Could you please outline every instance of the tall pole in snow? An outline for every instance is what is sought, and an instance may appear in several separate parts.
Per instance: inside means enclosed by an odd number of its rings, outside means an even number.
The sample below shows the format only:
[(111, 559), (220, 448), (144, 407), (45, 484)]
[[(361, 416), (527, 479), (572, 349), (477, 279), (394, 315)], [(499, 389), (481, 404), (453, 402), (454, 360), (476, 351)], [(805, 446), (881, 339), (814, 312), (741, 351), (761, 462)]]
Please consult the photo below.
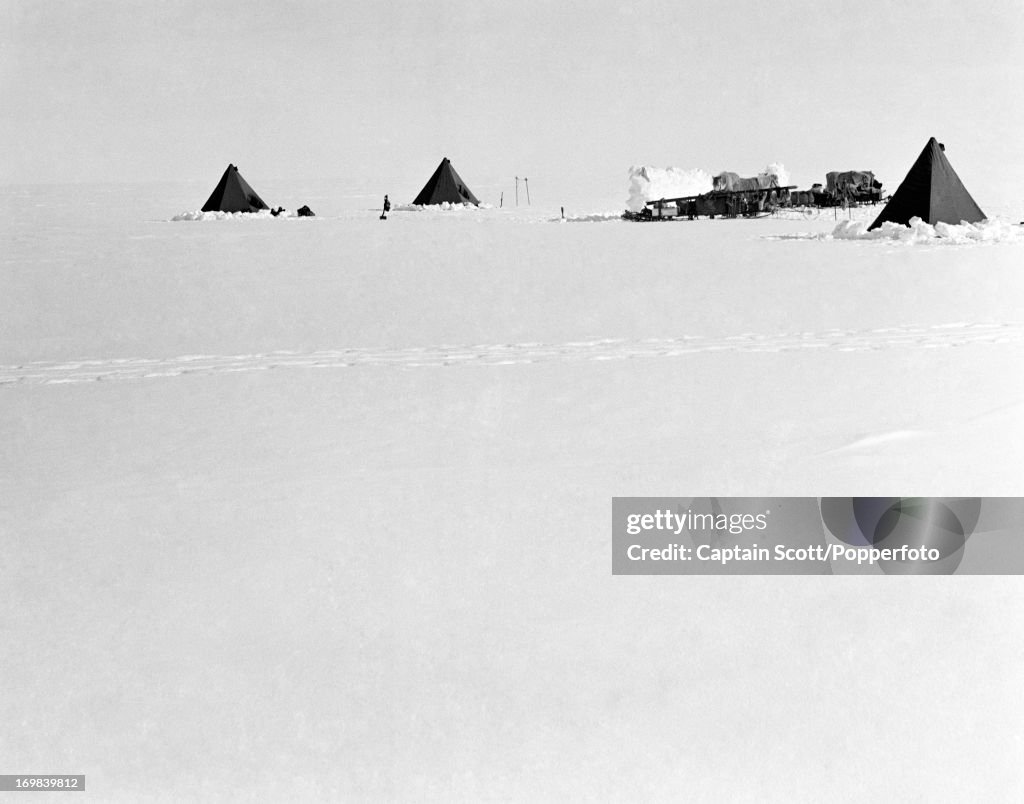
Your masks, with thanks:
[(519, 197), (518, 196), (518, 189), (519, 177), (517, 176), (515, 177), (516, 185), (516, 206), (518, 206)]
[(527, 197), (528, 201), (528, 205), (530, 205), (530, 198), (528, 184), (528, 178), (524, 178), (524, 182), (525, 184)]

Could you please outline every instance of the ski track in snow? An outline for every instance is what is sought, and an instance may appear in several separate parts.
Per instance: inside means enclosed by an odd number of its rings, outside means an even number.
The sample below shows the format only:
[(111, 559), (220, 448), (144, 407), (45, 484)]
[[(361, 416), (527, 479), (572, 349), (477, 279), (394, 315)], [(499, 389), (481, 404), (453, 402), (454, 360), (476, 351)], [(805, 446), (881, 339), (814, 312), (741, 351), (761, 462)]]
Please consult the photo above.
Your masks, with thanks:
[(859, 352), (898, 348), (945, 348), (984, 344), (1024, 343), (1024, 325), (1000, 323), (954, 323), (941, 325), (763, 335), (744, 334), (718, 338), (695, 336), (635, 340), (600, 339), (548, 344), (538, 342), (471, 346), (444, 345), (393, 349), (353, 348), (304, 352), (282, 350), (265, 353), (226, 355), (188, 355), (166, 358), (136, 358), (46, 361), (0, 366), (0, 385), (76, 384), (103, 381), (137, 380), (280, 369), (330, 369), (382, 366), (409, 368), (476, 365), (485, 366), (676, 357), (714, 352), (773, 353), (813, 350)]
[(932, 438), (940, 434), (935, 431), (913, 430), (895, 430), (861, 437), (849, 443), (817, 453), (820, 456), (840, 455), (845, 453), (871, 451), (894, 445), (898, 446), (908, 441)]

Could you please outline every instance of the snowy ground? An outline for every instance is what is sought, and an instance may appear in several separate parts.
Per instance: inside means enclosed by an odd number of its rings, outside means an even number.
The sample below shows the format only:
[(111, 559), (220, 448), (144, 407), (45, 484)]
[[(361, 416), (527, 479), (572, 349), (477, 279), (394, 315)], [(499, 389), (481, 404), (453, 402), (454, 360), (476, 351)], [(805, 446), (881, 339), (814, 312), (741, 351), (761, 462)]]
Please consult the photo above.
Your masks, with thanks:
[(334, 200), (329, 188), (305, 197), (318, 218), (171, 222), (206, 198), (203, 189), (129, 187), (5, 189), (0, 291), (0, 589), (0, 769), (84, 773), (97, 798), (382, 799), (666, 798), (819, 800), (849, 789), (862, 798), (1020, 798), (1021, 654), (1009, 637), (1024, 624), (1013, 578), (611, 578), (610, 497), (633, 495), (1020, 495), (1024, 428), (1024, 242), (941, 244), (826, 239), (844, 213), (638, 225), (610, 219), (625, 202), (576, 200), (562, 224), (557, 206), (376, 214), (377, 196)]

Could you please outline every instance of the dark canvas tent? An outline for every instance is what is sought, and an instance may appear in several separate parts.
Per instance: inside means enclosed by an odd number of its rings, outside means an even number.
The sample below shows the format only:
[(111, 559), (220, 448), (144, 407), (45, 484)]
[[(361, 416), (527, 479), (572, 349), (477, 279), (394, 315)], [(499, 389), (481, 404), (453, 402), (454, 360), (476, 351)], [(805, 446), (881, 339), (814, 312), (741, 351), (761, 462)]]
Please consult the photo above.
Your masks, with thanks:
[(465, 184), (452, 166), (447, 156), (442, 161), (434, 173), (412, 203), (416, 205), (431, 205), (445, 203), (470, 203), (479, 206), (479, 201)]
[(971, 197), (944, 154), (944, 148), (932, 137), (882, 212), (870, 226), (869, 230), (877, 228), (887, 221), (908, 225), (911, 218), (916, 216), (933, 225), (939, 222), (958, 225), (961, 221), (974, 222), (984, 220), (986, 216)]
[(269, 209), (267, 205), (241, 176), (236, 166), (230, 163), (213, 192), (202, 208), (203, 212), (213, 211), (234, 212), (253, 212), (264, 209)]

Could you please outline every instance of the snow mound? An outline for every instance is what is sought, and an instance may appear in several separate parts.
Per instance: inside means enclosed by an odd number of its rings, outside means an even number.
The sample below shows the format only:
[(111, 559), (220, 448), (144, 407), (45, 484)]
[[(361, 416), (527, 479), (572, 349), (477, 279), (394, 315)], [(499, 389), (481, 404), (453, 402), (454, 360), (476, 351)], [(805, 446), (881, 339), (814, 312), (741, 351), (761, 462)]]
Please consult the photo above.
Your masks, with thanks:
[(868, 232), (868, 221), (841, 221), (834, 229), (830, 237), (841, 240), (870, 240), (893, 241), (911, 244), (919, 243), (932, 244), (955, 244), (1013, 242), (1024, 242), (1024, 227), (1001, 220), (987, 220), (974, 224), (963, 222), (957, 225), (938, 223), (933, 226), (924, 222), (920, 217), (913, 217), (908, 226), (886, 221), (878, 228)]
[(650, 166), (634, 166), (629, 169), (629, 191), (628, 208), (635, 212), (641, 211), (647, 201), (701, 194), (712, 191), (712, 177), (708, 172), (699, 169), (661, 168)]

